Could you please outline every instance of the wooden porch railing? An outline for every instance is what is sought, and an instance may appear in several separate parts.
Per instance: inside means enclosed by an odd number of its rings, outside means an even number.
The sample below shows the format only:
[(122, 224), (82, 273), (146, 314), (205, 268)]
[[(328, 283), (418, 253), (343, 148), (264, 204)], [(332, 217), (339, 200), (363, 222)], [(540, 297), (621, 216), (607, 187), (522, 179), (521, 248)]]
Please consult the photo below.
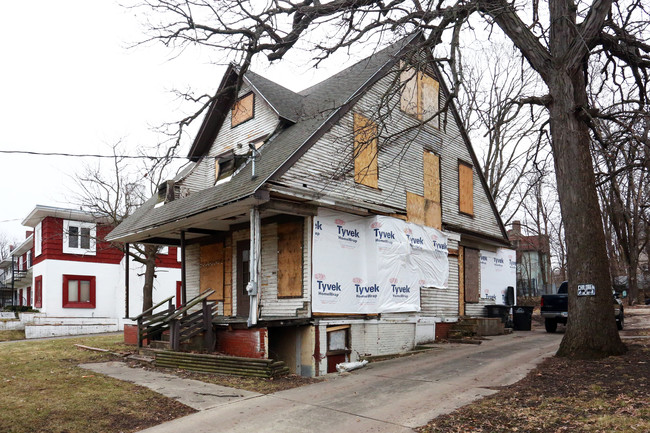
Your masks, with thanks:
[[(192, 299), (178, 309), (164, 320), (169, 324), (170, 334), (170, 348), (175, 351), (180, 350), (180, 342), (187, 340), (204, 331), (204, 347), (211, 350), (214, 346), (215, 342), (215, 336), (212, 324), (212, 320), (216, 314), (217, 307), (215, 301), (209, 301), (207, 298), (215, 292), (213, 290), (209, 290)], [(201, 309), (188, 314), (189, 310), (201, 303)]]
[[(174, 313), (175, 309), (172, 303), (174, 296), (169, 297), (146, 310), (137, 316), (130, 319), (137, 321), (138, 331), (138, 347), (142, 347), (142, 343), (144, 339), (153, 340), (160, 336), (169, 326), (165, 319)], [(154, 311), (167, 303), (167, 308), (156, 313)]]

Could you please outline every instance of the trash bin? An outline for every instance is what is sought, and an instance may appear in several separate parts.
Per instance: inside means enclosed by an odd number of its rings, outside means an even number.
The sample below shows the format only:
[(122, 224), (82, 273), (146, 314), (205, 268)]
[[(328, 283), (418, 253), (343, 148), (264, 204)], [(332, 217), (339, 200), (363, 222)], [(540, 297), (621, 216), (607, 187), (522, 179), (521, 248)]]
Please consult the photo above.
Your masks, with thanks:
[(487, 310), (487, 317), (492, 318), (500, 318), (503, 324), (508, 322), (510, 306), (504, 305), (494, 304), (496, 305), (486, 305), (485, 307)]
[(531, 330), (532, 315), (534, 307), (530, 306), (513, 306), (513, 314), (514, 330), (529, 331)]

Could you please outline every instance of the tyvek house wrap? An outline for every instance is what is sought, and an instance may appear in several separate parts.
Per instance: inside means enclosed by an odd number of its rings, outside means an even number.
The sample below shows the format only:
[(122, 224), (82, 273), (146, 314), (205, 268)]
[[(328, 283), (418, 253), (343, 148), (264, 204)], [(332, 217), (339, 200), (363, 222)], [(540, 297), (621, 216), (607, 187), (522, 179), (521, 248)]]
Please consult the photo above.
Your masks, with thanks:
[(420, 312), (420, 287), (446, 288), (449, 274), (447, 235), (441, 231), (385, 216), (362, 217), (321, 208), (314, 220), (313, 234), (312, 279), (312, 312), (343, 313)]

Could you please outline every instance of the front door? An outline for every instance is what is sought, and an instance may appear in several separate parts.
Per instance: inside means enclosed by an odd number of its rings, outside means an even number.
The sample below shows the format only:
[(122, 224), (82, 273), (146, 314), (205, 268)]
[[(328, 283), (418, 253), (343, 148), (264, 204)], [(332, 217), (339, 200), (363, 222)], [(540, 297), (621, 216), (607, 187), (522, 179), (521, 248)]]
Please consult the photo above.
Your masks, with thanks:
[(237, 292), (237, 317), (249, 317), (250, 300), (246, 287), (250, 279), (250, 270), (249, 266), (250, 262), (250, 241), (246, 240), (237, 242), (237, 284), (236, 288)]

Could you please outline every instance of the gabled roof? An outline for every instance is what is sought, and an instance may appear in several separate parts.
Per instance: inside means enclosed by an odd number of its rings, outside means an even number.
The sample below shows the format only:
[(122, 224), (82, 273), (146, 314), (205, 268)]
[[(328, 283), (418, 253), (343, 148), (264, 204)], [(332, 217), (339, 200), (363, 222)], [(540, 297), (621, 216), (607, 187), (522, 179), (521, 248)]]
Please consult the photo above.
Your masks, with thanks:
[[(419, 34), (406, 37), (320, 83), (297, 94), (254, 73), (246, 72), (245, 80), (260, 93), (280, 116), (291, 121), (294, 111), (299, 108), (295, 121), (269, 140), (260, 150), (260, 155), (255, 165), (255, 177), (252, 176), (252, 164), (246, 164), (227, 182), (193, 193), (188, 197), (175, 200), (155, 208), (156, 199), (152, 198), (112, 231), (107, 237), (108, 241), (118, 240), (139, 232), (195, 215), (242, 199), (252, 195), (272, 176), (279, 175), (294, 162), (296, 157), (310, 147), (345, 114), (370, 85), (374, 84), (408, 49)], [(233, 93), (226, 90), (236, 83), (237, 69), (232, 65), (226, 72), (219, 87), (218, 96), (207, 114), (188, 157), (196, 161), (207, 152), (224, 120), (226, 114), (234, 100)]]
[[(189, 197), (177, 199), (156, 208), (156, 197), (148, 201), (107, 236), (108, 241), (126, 239), (132, 242), (138, 233), (200, 214), (244, 199), (253, 195), (268, 181), (279, 177), (290, 167), (326, 132), (343, 117), (369, 87), (385, 75), (396, 62), (412, 50), (417, 50), (417, 42), (423, 37), (418, 32), (401, 40), (323, 81), (300, 92), (296, 93), (250, 71), (246, 72), (244, 79), (271, 107), (285, 123), (283, 129), (276, 134), (261, 148), (259, 157), (256, 161), (254, 178), (251, 164), (246, 164), (227, 182), (192, 193)], [(197, 161), (208, 152), (218, 133), (235, 98), (234, 87), (239, 73), (236, 67), (230, 66), (222, 79), (217, 97), (208, 111), (188, 157), (191, 161)], [(459, 120), (459, 126), (472, 158), (478, 167), (478, 162)], [(507, 239), (506, 231), (490, 196), (492, 207), (504, 238)], [(477, 170), (485, 191), (489, 195), (485, 180), (479, 170)], [(452, 102), (452, 112), (457, 119), (459, 117)], [(449, 94), (441, 81), (442, 89)]]

